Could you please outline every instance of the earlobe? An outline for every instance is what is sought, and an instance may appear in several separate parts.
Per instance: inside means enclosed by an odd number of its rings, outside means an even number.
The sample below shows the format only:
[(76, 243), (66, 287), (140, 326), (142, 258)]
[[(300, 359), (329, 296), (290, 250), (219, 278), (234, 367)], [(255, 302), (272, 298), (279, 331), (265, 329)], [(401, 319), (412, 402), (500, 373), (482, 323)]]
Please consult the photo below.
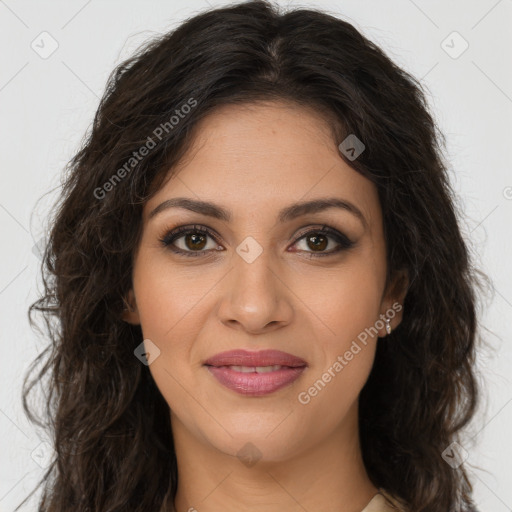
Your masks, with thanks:
[(122, 315), (122, 320), (128, 323), (135, 325), (139, 325), (140, 323), (139, 315), (133, 289), (130, 289), (126, 297), (123, 297), (123, 301), (125, 305)]

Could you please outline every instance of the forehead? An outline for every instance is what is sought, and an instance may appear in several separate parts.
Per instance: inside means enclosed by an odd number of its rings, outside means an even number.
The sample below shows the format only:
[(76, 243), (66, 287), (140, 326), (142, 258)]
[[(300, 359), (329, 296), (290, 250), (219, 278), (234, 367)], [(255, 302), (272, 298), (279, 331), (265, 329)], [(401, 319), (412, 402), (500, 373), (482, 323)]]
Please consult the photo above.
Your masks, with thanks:
[(329, 196), (337, 196), (356, 204), (368, 219), (380, 218), (380, 208), (376, 187), (372, 182), (350, 167), (341, 157), (330, 125), (326, 119), (312, 109), (285, 102), (261, 102), (247, 105), (226, 105), (217, 108), (203, 119), (195, 128), (193, 144), (183, 159), (170, 173), (170, 177), (145, 207), (146, 213), (162, 201), (173, 197), (184, 196), (222, 204), (234, 212), (269, 211), (280, 209), (284, 204)]

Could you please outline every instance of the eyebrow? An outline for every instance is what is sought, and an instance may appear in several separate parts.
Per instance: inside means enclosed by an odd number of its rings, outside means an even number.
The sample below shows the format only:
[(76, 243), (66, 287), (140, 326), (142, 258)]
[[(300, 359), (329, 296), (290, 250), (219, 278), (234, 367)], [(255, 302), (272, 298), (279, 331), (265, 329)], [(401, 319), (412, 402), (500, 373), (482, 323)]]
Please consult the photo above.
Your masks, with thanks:
[[(278, 222), (286, 222), (307, 214), (311, 214), (334, 208), (342, 209), (351, 213), (359, 219), (366, 228), (367, 224), (366, 219), (359, 208), (347, 200), (334, 197), (328, 197), (292, 204), (279, 211), (278, 218)], [(232, 212), (214, 203), (206, 201), (198, 200), (182, 197), (177, 197), (166, 200), (154, 208), (150, 213), (148, 219), (151, 219), (164, 210), (171, 208), (181, 208), (223, 221), (228, 222), (232, 219)]]

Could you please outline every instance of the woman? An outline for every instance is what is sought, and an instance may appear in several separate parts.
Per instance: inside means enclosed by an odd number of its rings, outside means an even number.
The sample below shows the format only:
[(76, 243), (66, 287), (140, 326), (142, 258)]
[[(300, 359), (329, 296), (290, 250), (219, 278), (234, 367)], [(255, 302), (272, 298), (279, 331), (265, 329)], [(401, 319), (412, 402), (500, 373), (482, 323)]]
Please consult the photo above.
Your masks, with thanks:
[(477, 276), (460, 233), (452, 193), (440, 152), (440, 137), (418, 83), (348, 23), (318, 11), (302, 9), (283, 13), (262, 0), (201, 13), (150, 44), (114, 70), (85, 144), (71, 162), (45, 255), (45, 295), (30, 308), (45, 314), (53, 341), (44, 368), (26, 387), (24, 396), (48, 371), (56, 458), (45, 476), (40, 511), (217, 511), (221, 510), (387, 512), (393, 510), (426, 512), (474, 510), (460, 435), (475, 413), (479, 395), (473, 368), (477, 337), (475, 308)]

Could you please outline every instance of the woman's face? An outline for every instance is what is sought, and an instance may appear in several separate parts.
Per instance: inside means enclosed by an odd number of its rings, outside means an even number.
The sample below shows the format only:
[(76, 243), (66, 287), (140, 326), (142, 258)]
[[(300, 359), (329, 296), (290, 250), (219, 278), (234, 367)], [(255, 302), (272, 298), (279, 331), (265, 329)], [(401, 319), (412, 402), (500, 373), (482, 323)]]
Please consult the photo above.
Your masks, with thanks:
[[(285, 460), (334, 436), (353, 436), (357, 425), (357, 399), (372, 367), (378, 337), (387, 335), (380, 315), (392, 311), (391, 327), (396, 328), (402, 315), (391, 306), (398, 299), (385, 291), (386, 265), (382, 215), (375, 185), (344, 163), (327, 124), (316, 113), (284, 103), (268, 103), (249, 106), (223, 106), (201, 122), (195, 144), (175, 173), (144, 207), (142, 238), (134, 261), (133, 289), (129, 297), (133, 309), (124, 319), (141, 325), (147, 351), (151, 353), (149, 370), (171, 410), (172, 432), (232, 456), (248, 445), (263, 460)], [(251, 351), (274, 349), (294, 355), (307, 363), (302, 369), (283, 368), (267, 373), (241, 373), (239, 368), (210, 369), (204, 362), (219, 353), (236, 349)], [(317, 200), (338, 201), (341, 206), (310, 208), (298, 206)], [(166, 201), (186, 197), (190, 208), (172, 206)], [(223, 385), (213, 372), (235, 380), (234, 388)], [(192, 232), (179, 234), (173, 239), (169, 232), (186, 225)], [(199, 201), (215, 205), (210, 207), (191, 207)], [(325, 225), (331, 232), (317, 233)], [(208, 229), (210, 233), (196, 232), (196, 228)], [(293, 372), (295, 380), (286, 380)]]

